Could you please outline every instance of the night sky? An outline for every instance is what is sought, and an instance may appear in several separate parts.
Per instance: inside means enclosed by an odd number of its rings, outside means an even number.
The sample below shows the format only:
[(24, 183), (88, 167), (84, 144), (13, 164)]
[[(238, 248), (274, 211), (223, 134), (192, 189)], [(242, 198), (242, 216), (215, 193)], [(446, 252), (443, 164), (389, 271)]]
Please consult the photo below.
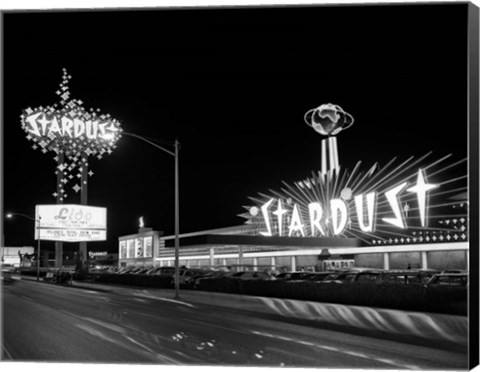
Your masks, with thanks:
[[(86, 108), (97, 108), (120, 121), (125, 131), (152, 138), (180, 141), (180, 232), (184, 233), (243, 224), (242, 206), (251, 204), (247, 197), (281, 187), (281, 181), (300, 181), (320, 169), (320, 145), (322, 137), (304, 123), (303, 116), (310, 109), (325, 103), (338, 104), (355, 118), (355, 125), (338, 135), (340, 165), (352, 169), (360, 159), (367, 168), (377, 161), (382, 165), (395, 156), (404, 159), (431, 151), (439, 157), (453, 152), (454, 160), (467, 157), (467, 4), (442, 5), (432, 5), (275, 7), (108, 11), (6, 13), (4, 17), (4, 100), (3, 104), (4, 198), (5, 210), (34, 215), (36, 204), (54, 204), (56, 185), (54, 154), (34, 150), (20, 124), (22, 109), (56, 104), (60, 99), (55, 93), (62, 79), (62, 67), (73, 77), (69, 84), (72, 97), (83, 101)], [(113, 153), (100, 160), (90, 160), (90, 168), (95, 174), (89, 181), (89, 205), (106, 207), (108, 211), (107, 242), (88, 243), (89, 249), (117, 252), (118, 236), (136, 233), (139, 217), (143, 215), (146, 225), (169, 235), (174, 234), (174, 158), (143, 142), (124, 136)], [(5, 246), (35, 245), (32, 221), (19, 219), (4, 222)], [(69, 189), (67, 203), (79, 203), (79, 195)]]

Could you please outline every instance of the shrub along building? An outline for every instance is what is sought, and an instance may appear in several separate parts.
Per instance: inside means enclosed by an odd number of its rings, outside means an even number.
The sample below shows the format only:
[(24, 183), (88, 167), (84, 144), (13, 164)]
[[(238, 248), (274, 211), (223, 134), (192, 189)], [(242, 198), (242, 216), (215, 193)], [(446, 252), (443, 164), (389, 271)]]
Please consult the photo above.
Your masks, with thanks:
[[(329, 137), (322, 141), (321, 170), (311, 172), (307, 178), (293, 183), (282, 182), (281, 187), (249, 198), (251, 202), (239, 216), (246, 220), (243, 225), (190, 233), (180, 235), (180, 265), (191, 267), (249, 266), (253, 269), (276, 269), (283, 267), (289, 270), (307, 269), (322, 270), (355, 266), (390, 269), (422, 268), (445, 269), (468, 269), (468, 224), (467, 159), (453, 160), (452, 154), (433, 159), (431, 152), (417, 158), (411, 157), (400, 161), (395, 158), (381, 166), (377, 163), (363, 169), (361, 160), (350, 170), (339, 166), (336, 135), (353, 124), (353, 118), (338, 106), (328, 104), (309, 111), (304, 120), (318, 132)], [(152, 265), (169, 266), (174, 264), (174, 236), (159, 236), (159, 246), (150, 261)], [(125, 237), (121, 237), (119, 262), (123, 265), (133, 263), (130, 250), (124, 248)]]

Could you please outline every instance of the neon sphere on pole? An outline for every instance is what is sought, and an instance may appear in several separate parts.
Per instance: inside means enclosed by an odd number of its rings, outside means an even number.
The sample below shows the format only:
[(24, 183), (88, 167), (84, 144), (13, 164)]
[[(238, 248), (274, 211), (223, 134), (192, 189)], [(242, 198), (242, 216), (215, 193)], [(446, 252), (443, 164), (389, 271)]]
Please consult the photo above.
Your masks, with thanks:
[(340, 172), (339, 158), (338, 153), (336, 135), (353, 125), (354, 120), (352, 116), (344, 111), (340, 106), (329, 103), (323, 104), (316, 108), (309, 110), (304, 116), (304, 121), (318, 133), (329, 138), (322, 140), (321, 157), (321, 174), (324, 176), (331, 176)]
[(353, 117), (342, 109), (340, 106), (329, 103), (327, 104), (323, 104), (316, 108), (310, 110), (305, 114), (304, 119), (307, 124), (313, 128), (316, 132), (325, 136), (334, 136), (353, 125), (354, 121)]

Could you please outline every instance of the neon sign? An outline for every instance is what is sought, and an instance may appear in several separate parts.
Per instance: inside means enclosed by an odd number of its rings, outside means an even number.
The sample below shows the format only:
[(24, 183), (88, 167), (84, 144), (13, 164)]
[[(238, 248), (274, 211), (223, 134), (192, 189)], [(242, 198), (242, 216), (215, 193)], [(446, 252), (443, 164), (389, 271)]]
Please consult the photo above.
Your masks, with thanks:
[(111, 142), (118, 134), (118, 128), (112, 121), (86, 120), (86, 121), (73, 117), (71, 113), (59, 114), (48, 115), (42, 110), (38, 109), (31, 114), (25, 117), (26, 131), (34, 137), (48, 138), (54, 141), (57, 139), (65, 140), (66, 139), (85, 139), (87, 143), (92, 142), (96, 145), (96, 141)]
[(53, 205), (36, 205), (36, 221), (35, 232), (37, 240), (39, 233), (42, 240), (62, 241), (69, 242), (94, 241), (106, 241), (106, 208), (71, 204), (55, 204)]
[[(249, 215), (261, 218), (264, 229), (258, 232), (264, 236), (274, 236), (322, 237), (343, 235), (349, 228), (368, 234), (373, 234), (376, 230), (378, 225), (387, 226), (397, 229), (405, 229), (409, 227), (406, 222), (405, 213), (408, 212), (402, 199), (410, 201), (416, 200), (419, 224), (423, 227), (427, 226), (428, 197), (430, 191), (438, 188), (439, 184), (431, 184), (427, 181), (424, 170), (418, 169), (417, 173), (406, 178), (414, 181), (403, 181), (392, 187), (378, 192), (371, 189), (359, 193), (353, 196), (351, 188), (345, 187), (339, 192), (340, 196), (328, 198), (308, 198), (303, 202), (294, 201), (290, 198), (280, 197), (271, 197), (259, 207), (251, 207)], [(303, 195), (318, 195), (322, 193), (313, 191), (314, 184), (323, 178), (314, 179), (297, 184), (297, 189), (302, 190)], [(382, 208), (382, 214), (378, 214), (379, 204)], [(287, 195), (300, 195), (292, 192)], [(310, 190), (310, 194), (301, 189)]]
[(71, 78), (64, 69), (63, 81), (57, 93), (62, 98), (59, 109), (57, 105), (26, 109), (21, 116), (21, 124), (27, 135), (27, 139), (34, 141), (34, 149), (40, 147), (43, 152), (52, 151), (64, 154), (71, 159), (77, 158), (83, 154), (96, 156), (100, 159), (104, 153), (110, 154), (115, 149), (115, 144), (121, 136), (122, 129), (119, 122), (108, 114), (99, 114), (99, 109), (86, 110), (83, 106), (83, 102), (79, 100), (70, 98), (68, 83)]
[[(54, 152), (56, 162), (60, 159), (59, 154), (64, 155), (58, 165), (56, 173), (61, 173), (62, 177), (57, 187), (60, 195), (54, 192), (53, 196), (58, 197), (62, 201), (67, 197), (66, 186), (70, 181), (75, 182), (84, 168), (88, 168), (87, 157), (94, 156), (100, 159), (107, 154), (111, 154), (116, 147), (116, 142), (121, 138), (122, 130), (119, 122), (108, 114), (101, 114), (99, 109), (85, 109), (81, 100), (71, 98), (68, 83), (71, 77), (63, 68), (63, 80), (56, 94), (61, 98), (60, 104), (54, 104), (50, 106), (24, 109), (20, 117), (22, 129), (27, 133), (27, 139), (33, 141), (33, 150), (40, 149), (43, 153)], [(81, 190), (85, 181), (76, 184), (71, 188), (77, 193)], [(92, 176), (93, 172), (89, 171), (88, 176)]]
[[(394, 158), (381, 168), (376, 162), (370, 169), (363, 170), (359, 160), (352, 170), (340, 167), (336, 135), (353, 126), (354, 118), (339, 106), (328, 103), (309, 110), (304, 116), (304, 121), (318, 133), (326, 138), (321, 141), (321, 168), (306, 179), (292, 183), (282, 182), (284, 186), (279, 190), (269, 190), (268, 194), (261, 193), (256, 197), (248, 197), (256, 204), (243, 207), (249, 211), (239, 215), (247, 220), (245, 224), (254, 226), (253, 232), (265, 236), (312, 237), (344, 237), (362, 240), (365, 244), (396, 244), (463, 239), (467, 237), (464, 225), (458, 229), (448, 226), (449, 222), (465, 224), (469, 216), (462, 211), (451, 211), (455, 206), (456, 193), (463, 193), (468, 189), (466, 171), (450, 179), (437, 182), (447, 170), (450, 175), (462, 170), (457, 166), (466, 164), (467, 158), (449, 164), (445, 162), (453, 154), (425, 163), (432, 151), (418, 158), (412, 156), (400, 163)], [(425, 174), (426, 170), (436, 179), (436, 183), (428, 183)]]

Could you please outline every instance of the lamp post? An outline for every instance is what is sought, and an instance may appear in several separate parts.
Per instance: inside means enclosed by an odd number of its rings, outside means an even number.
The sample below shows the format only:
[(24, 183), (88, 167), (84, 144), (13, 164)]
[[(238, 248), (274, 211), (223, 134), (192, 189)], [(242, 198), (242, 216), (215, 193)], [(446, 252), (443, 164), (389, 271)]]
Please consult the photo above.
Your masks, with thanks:
[(175, 266), (175, 294), (174, 298), (179, 300), (179, 149), (180, 145), (177, 139), (172, 143), (165, 141), (161, 142), (174, 147), (174, 152), (171, 151), (146, 138), (143, 137), (136, 134), (126, 132), (122, 132), (122, 135), (133, 137), (143, 141), (165, 152), (175, 158)]
[(38, 219), (29, 216), (21, 213), (9, 213), (5, 215), (7, 218), (11, 218), (16, 215), (21, 216), (28, 219), (38, 223), (37, 228), (38, 232), (37, 247), (37, 281), (39, 281), (40, 275), (40, 259), (41, 245), (40, 232), (41, 216), (38, 217)]

